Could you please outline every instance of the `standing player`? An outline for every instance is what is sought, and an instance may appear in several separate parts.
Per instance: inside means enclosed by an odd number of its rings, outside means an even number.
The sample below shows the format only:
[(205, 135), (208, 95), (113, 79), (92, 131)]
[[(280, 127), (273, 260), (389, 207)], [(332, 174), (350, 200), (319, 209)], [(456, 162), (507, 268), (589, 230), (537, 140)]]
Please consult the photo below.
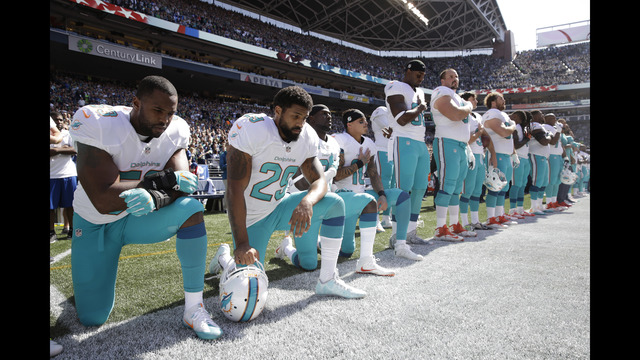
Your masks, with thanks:
[[(366, 295), (364, 291), (348, 286), (338, 276), (336, 265), (341, 244), (344, 225), (345, 208), (344, 201), (334, 193), (327, 192), (328, 186), (318, 156), (319, 138), (315, 131), (305, 122), (313, 105), (311, 96), (300, 87), (292, 86), (281, 89), (275, 96), (273, 102), (275, 116), (271, 118), (265, 114), (246, 114), (237, 120), (229, 132), (227, 189), (228, 195), (228, 213), (234, 244), (234, 259), (237, 266), (249, 265), (259, 260), (264, 265), (268, 241), (275, 230), (290, 230), (290, 234), (295, 237), (299, 255), (299, 267), (313, 271), (317, 266), (317, 246), (319, 233), (322, 248), (320, 272), (315, 291), (322, 295), (333, 295), (349, 298), (360, 298)], [(310, 184), (309, 190), (287, 194), (288, 182), (299, 169)], [(219, 258), (229, 256), (229, 246), (221, 246), (211, 262), (217, 262)]]
[[(394, 175), (393, 162), (389, 160), (388, 153), (388, 145), (392, 130), (389, 126), (389, 112), (387, 108), (382, 105), (375, 109), (370, 118), (371, 122), (371, 127), (375, 137), (375, 143), (377, 150), (375, 158), (376, 166), (382, 182), (384, 189), (395, 188), (395, 179)], [(392, 220), (393, 215), (390, 216), (391, 207), (388, 208), (382, 212), (382, 219), (381, 223), (383, 228), (393, 227)]]
[(549, 150), (549, 143), (552, 137), (550, 133), (543, 127), (544, 119), (542, 112), (538, 110), (531, 111), (533, 118), (531, 124), (531, 132), (532, 138), (530, 142), (529, 152), (529, 156), (531, 167), (531, 172), (532, 182), (530, 186), (529, 191), (531, 198), (531, 207), (530, 212), (536, 215), (544, 215), (542, 203), (544, 195), (545, 189), (549, 182), (549, 166), (548, 162)]
[[(412, 260), (422, 260), (422, 256), (412, 252), (407, 242), (409, 221), (411, 205), (408, 193), (397, 188), (384, 189), (375, 164), (375, 155), (376, 147), (372, 140), (364, 136), (368, 131), (368, 125), (365, 115), (357, 109), (349, 109), (344, 112), (342, 118), (345, 132), (333, 135), (340, 147), (340, 156), (338, 169), (334, 180), (338, 193), (346, 192), (365, 193), (365, 184), (364, 175), (367, 174), (371, 181), (373, 191), (368, 191), (377, 201), (378, 209), (371, 209), (377, 212), (391, 206), (396, 222), (395, 242), (391, 244), (394, 249), (395, 255), (405, 257)], [(374, 237), (365, 241), (361, 231), (361, 249), (367, 248), (367, 255), (372, 251)], [(343, 241), (343, 247), (353, 248), (354, 243), (352, 239), (351, 243)], [(353, 239), (353, 234), (348, 238)]]
[[(487, 230), (490, 229), (480, 222), (479, 217), (479, 201), (486, 172), (483, 157), (484, 148), (482, 142), (481, 137), (485, 132), (481, 120), (481, 115), (473, 111), (468, 117), (470, 136), (468, 143), (475, 160), (473, 167), (467, 170), (467, 174), (464, 180), (463, 187), (460, 197), (460, 223), (467, 231), (480, 230)], [(470, 92), (466, 92), (461, 95), (462, 99), (472, 104), (474, 110), (477, 106), (476, 94)], [(470, 224), (468, 215), (470, 209), (471, 222)]]
[(411, 214), (407, 238), (407, 242), (426, 245), (427, 241), (417, 236), (417, 222), (420, 212), (424, 195), (428, 186), (428, 175), (430, 171), (430, 157), (425, 140), (425, 127), (424, 112), (427, 108), (423, 90), (419, 86), (424, 80), (426, 67), (421, 60), (412, 60), (405, 66), (403, 79), (399, 81), (391, 81), (385, 87), (385, 100), (387, 108), (391, 115), (390, 126), (392, 130), (389, 147), (394, 149), (389, 151), (389, 155), (393, 157), (396, 186), (410, 194), (411, 202)]
[[(519, 163), (512, 138), (512, 134), (516, 128), (515, 124), (503, 110), (505, 109), (505, 101), (503, 95), (497, 92), (492, 92), (485, 97), (485, 105), (489, 110), (483, 114), (482, 120), (485, 130), (490, 137), (494, 147), (497, 164), (497, 168), (505, 174), (507, 183), (512, 179), (513, 167)], [(492, 226), (496, 224), (503, 224), (510, 221), (504, 215), (504, 206), (506, 189), (503, 189), (498, 192), (488, 190), (486, 198), (487, 222), (487, 226)]]
[(531, 168), (529, 158), (529, 143), (531, 136), (529, 126), (530, 120), (524, 111), (519, 110), (510, 114), (510, 118), (516, 125), (516, 131), (513, 132), (513, 141), (520, 164), (513, 171), (512, 183), (509, 191), (510, 207), (509, 215), (519, 219), (535, 215), (524, 211), (523, 207), (524, 199), (524, 191), (527, 184), (529, 172)]
[(98, 326), (106, 321), (113, 307), (119, 254), (124, 245), (158, 243), (176, 235), (176, 251), (181, 264), (185, 297), (184, 325), (193, 329), (201, 339), (215, 339), (223, 333), (203, 307), (204, 277), (206, 266), (207, 237), (203, 216), (203, 206), (198, 200), (185, 196), (197, 190), (197, 176), (190, 173), (185, 150), (188, 145), (190, 133), (187, 123), (176, 115), (178, 97), (176, 89), (167, 79), (157, 76), (147, 76), (139, 83), (132, 107), (122, 106), (90, 105), (80, 108), (74, 115), (70, 131), (78, 152), (77, 167), (79, 184), (74, 197), (74, 232), (72, 242), (72, 276), (76, 309), (81, 323), (86, 326)]
[(543, 125), (552, 136), (552, 138), (549, 143), (549, 156), (548, 160), (549, 164), (549, 183), (546, 189), (547, 202), (546, 209), (557, 211), (566, 210), (565, 207), (558, 205), (557, 200), (558, 191), (561, 180), (561, 173), (564, 163), (563, 158), (564, 152), (561, 139), (562, 128), (562, 124), (556, 121), (555, 114), (550, 113), (545, 115), (545, 124)]
[[(476, 236), (474, 232), (464, 229), (458, 221), (459, 197), (466, 175), (470, 160), (467, 154), (468, 142), (470, 138), (469, 117), (473, 109), (472, 103), (464, 101), (456, 92), (459, 84), (458, 73), (453, 69), (446, 69), (440, 73), (440, 79), (441, 85), (435, 88), (431, 97), (431, 104), (432, 114), (436, 127), (433, 145), (434, 156), (436, 163), (437, 174), (440, 184), (435, 198), (436, 212), (436, 226), (434, 239), (449, 241), (463, 241), (463, 236)], [(448, 228), (446, 222), (447, 212), (449, 212), (449, 221), (456, 234)]]

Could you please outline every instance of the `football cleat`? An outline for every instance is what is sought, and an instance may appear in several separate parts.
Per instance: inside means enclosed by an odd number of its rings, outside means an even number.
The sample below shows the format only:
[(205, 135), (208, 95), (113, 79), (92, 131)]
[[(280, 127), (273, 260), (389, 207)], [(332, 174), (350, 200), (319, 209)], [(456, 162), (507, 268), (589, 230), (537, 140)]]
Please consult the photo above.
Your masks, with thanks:
[(485, 224), (485, 225), (491, 229), (504, 229), (508, 227), (508, 226), (503, 224), (499, 221), (497, 217), (492, 217), (490, 218), (489, 218)]
[(347, 298), (353, 299), (362, 298), (366, 296), (366, 292), (364, 291), (348, 285), (341, 279), (339, 278), (337, 269), (336, 268), (333, 278), (324, 283), (318, 278), (315, 291), (317, 295), (332, 295)]
[(212, 320), (210, 315), (204, 308), (203, 303), (195, 305), (189, 309), (185, 309), (183, 317), (183, 325), (194, 330), (196, 334), (199, 338), (207, 340), (216, 339), (222, 335), (222, 331), (218, 325)]
[(257, 260), (255, 263), (247, 266), (239, 267), (233, 261), (228, 268), (224, 270), (220, 280), (219, 289), (220, 308), (227, 319), (236, 322), (247, 322), (252, 320), (259, 316), (263, 309), (266, 303), (268, 292), (268, 278), (261, 263)]
[(409, 245), (405, 244), (403, 245), (397, 245), (394, 249), (394, 255), (397, 257), (403, 257), (412, 260), (420, 261), (424, 259), (422, 255), (414, 253), (411, 249)]
[(491, 229), (484, 224), (480, 222), (478, 222), (473, 224), (467, 225), (469, 226), (473, 229), (471, 230), (489, 230)]
[(463, 237), (455, 234), (450, 231), (446, 224), (438, 228), (436, 228), (434, 235), (434, 240), (455, 242), (464, 241)]
[(209, 265), (209, 273), (213, 274), (217, 274), (221, 272), (222, 270), (218, 260), (221, 255), (226, 254), (230, 256), (230, 248), (228, 244), (227, 244), (222, 243), (219, 247), (216, 253), (212, 259)]
[(286, 247), (290, 246), (292, 244), (292, 240), (290, 236), (286, 236), (282, 241), (280, 245), (276, 248), (275, 253), (275, 257), (279, 259), (285, 259), (286, 255), (284, 251)]
[(429, 244), (428, 240), (423, 239), (417, 235), (417, 229), (407, 233), (407, 243), (423, 245), (425, 244)]
[(382, 226), (380, 222), (378, 222), (376, 226), (376, 233), (380, 233), (385, 231), (385, 230)]
[(499, 222), (505, 225), (514, 225), (518, 224), (514, 217), (512, 217), (508, 215), (504, 214), (497, 217)]
[(364, 259), (358, 259), (356, 263), (356, 273), (365, 274), (372, 274), (382, 276), (394, 276), (395, 274), (394, 270), (387, 269), (377, 264), (377, 260), (373, 255), (369, 257)]
[(396, 233), (394, 233), (390, 236), (389, 241), (389, 247), (393, 249), (394, 247), (395, 249), (396, 237)]
[(476, 237), (477, 235), (478, 234), (473, 231), (469, 230), (464, 227), (458, 222), (450, 227), (450, 231), (459, 236), (466, 237)]

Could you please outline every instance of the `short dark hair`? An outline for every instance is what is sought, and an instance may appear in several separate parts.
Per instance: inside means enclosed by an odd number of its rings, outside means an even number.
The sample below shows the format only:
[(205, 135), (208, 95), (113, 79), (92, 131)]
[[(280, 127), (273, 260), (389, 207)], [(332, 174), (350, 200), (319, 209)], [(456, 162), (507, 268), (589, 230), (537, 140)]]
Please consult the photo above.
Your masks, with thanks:
[(273, 100), (273, 106), (280, 106), (284, 110), (291, 107), (293, 105), (299, 105), (305, 107), (310, 111), (313, 106), (313, 101), (310, 95), (302, 88), (298, 86), (290, 86), (284, 88), (277, 92)]
[(471, 97), (472, 97), (476, 98), (476, 94), (471, 92), (465, 92), (461, 95), (460, 95), (462, 99), (464, 99), (466, 101)]
[(154, 75), (150, 75), (142, 79), (138, 85), (137, 89), (136, 96), (139, 99), (152, 94), (156, 89), (162, 91), (170, 96), (178, 96), (177, 91), (173, 84), (167, 79), (161, 76)]
[(520, 121), (524, 124), (526, 122), (527, 118), (527, 117), (524, 111), (520, 110), (518, 110), (513, 113), (515, 114), (519, 117)]

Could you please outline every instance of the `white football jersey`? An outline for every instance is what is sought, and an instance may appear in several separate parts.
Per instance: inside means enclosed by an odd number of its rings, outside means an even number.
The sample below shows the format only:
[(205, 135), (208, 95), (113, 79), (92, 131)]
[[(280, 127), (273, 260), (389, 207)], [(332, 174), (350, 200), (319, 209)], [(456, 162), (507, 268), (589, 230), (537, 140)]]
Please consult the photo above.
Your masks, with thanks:
[[(345, 132), (333, 135), (340, 147), (340, 150), (344, 157), (344, 166), (349, 166), (357, 161), (361, 147), (363, 155), (368, 149), (373, 158), (376, 154), (376, 147), (374, 143), (370, 138), (363, 136), (363, 140), (362, 144), (358, 143), (350, 134)], [(368, 164), (365, 165), (349, 177), (339, 180), (334, 182), (337, 190), (350, 190), (354, 192), (361, 193), (365, 192), (365, 181), (364, 176), (368, 168)]]
[(439, 138), (448, 138), (467, 143), (469, 140), (470, 135), (469, 116), (461, 121), (455, 121), (451, 120), (445, 116), (437, 109), (433, 106), (436, 100), (444, 96), (448, 96), (451, 97), (456, 105), (460, 107), (464, 100), (452, 89), (445, 86), (438, 86), (433, 92), (431, 96), (430, 105), (432, 115), (436, 128), (434, 137)]
[(379, 106), (379, 107), (375, 109), (370, 118), (371, 120), (371, 127), (375, 137), (375, 143), (377, 147), (378, 151), (387, 152), (387, 148), (389, 139), (383, 135), (382, 130), (383, 129), (389, 126), (391, 118), (390, 113), (387, 108), (383, 106)]
[(408, 123), (403, 126), (398, 124), (390, 110), (390, 106), (386, 99), (390, 96), (397, 95), (402, 95), (406, 106), (408, 110), (412, 109), (418, 106), (418, 99), (420, 99), (420, 103), (426, 104), (423, 90), (420, 88), (413, 89), (410, 85), (401, 81), (390, 81), (385, 87), (385, 101), (387, 109), (389, 109), (390, 124), (393, 129), (392, 137), (406, 137), (423, 142), (425, 138), (425, 127), (424, 112), (417, 117), (412, 122)]
[(300, 166), (306, 159), (317, 156), (319, 144), (319, 139), (316, 132), (306, 122), (303, 127), (298, 140), (287, 143), (280, 136), (277, 126), (272, 118), (263, 113), (259, 114), (246, 114), (235, 121), (228, 134), (229, 144), (235, 148), (246, 153), (252, 157), (251, 179), (244, 193), (247, 212), (247, 226), (251, 226), (272, 212), (286, 194), (289, 181), (295, 174)]
[[(528, 156), (529, 152), (529, 141), (516, 150), (517, 155), (520, 157), (524, 157)], [(516, 124), (516, 132), (518, 136), (518, 137), (521, 141), (524, 137), (524, 133), (521, 125), (520, 124)]]
[[(75, 147), (78, 142), (98, 148), (105, 151), (111, 155), (120, 172), (120, 181), (132, 181), (139, 182), (146, 174), (163, 170), (167, 162), (178, 149), (187, 148), (190, 136), (189, 125), (181, 118), (174, 115), (169, 125), (161, 136), (153, 139), (146, 143), (141, 140), (130, 122), (131, 107), (123, 106), (97, 105), (88, 105), (81, 108), (75, 113), (69, 130)], [(74, 197), (73, 206), (75, 212), (88, 221), (97, 224), (109, 223), (120, 219), (128, 214), (125, 210), (114, 214), (102, 214), (97, 211), (79, 181)]]
[[(529, 151), (531, 154), (544, 156), (548, 158), (550, 149), (549, 150), (549, 145), (542, 145), (532, 136), (530, 143)], [(545, 133), (547, 133), (547, 129), (537, 122), (531, 122), (530, 127), (532, 133), (534, 130), (541, 129)]]
[[(557, 143), (554, 145), (549, 144), (549, 154), (552, 155), (562, 155), (562, 151), (561, 140), (559, 139)], [(553, 126), (545, 123), (545, 124), (541, 125), (549, 132), (552, 137), (557, 133), (557, 129)]]
[[(58, 154), (50, 157), (50, 179), (56, 179), (77, 176), (76, 166), (72, 155)], [(65, 146), (73, 146), (71, 138), (68, 130), (62, 129), (60, 131), (63, 137), (62, 142), (55, 144), (50, 144), (50, 148), (59, 148)]]
[[(481, 123), (481, 117), (478, 113), (472, 112), (468, 118), (469, 124), (468, 122), (469, 127), (470, 135), (476, 132), (479, 124)], [(484, 150), (480, 136), (474, 142), (468, 145), (471, 147), (472, 153), (477, 154), (482, 154)]]
[[(505, 137), (499, 135), (489, 128), (485, 126), (485, 130), (490, 137), (494, 146), (495, 152), (509, 155), (513, 153), (514, 148), (513, 139), (512, 135)], [(484, 113), (482, 117), (482, 122), (484, 126), (487, 120), (494, 119), (498, 119), (502, 122), (507, 126), (510, 126), (512, 123), (508, 115), (504, 112), (497, 109), (493, 108)]]

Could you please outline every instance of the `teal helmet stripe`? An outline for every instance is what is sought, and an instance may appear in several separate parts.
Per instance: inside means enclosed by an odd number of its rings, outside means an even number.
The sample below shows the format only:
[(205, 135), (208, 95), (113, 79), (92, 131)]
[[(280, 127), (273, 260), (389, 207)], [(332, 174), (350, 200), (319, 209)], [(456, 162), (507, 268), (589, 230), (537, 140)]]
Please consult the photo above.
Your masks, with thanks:
[(240, 320), (240, 322), (245, 322), (250, 320), (256, 308), (257, 302), (257, 297), (259, 292), (258, 289), (259, 286), (257, 277), (249, 277), (249, 281), (247, 301), (245, 308), (244, 314)]

